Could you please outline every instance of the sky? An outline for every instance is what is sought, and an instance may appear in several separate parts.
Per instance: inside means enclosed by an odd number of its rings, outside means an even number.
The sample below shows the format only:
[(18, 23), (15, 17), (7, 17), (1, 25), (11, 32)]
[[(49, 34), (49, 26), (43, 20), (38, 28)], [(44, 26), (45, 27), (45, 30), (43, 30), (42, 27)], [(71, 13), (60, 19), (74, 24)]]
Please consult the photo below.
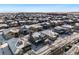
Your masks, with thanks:
[(0, 4), (0, 12), (79, 12), (79, 4)]

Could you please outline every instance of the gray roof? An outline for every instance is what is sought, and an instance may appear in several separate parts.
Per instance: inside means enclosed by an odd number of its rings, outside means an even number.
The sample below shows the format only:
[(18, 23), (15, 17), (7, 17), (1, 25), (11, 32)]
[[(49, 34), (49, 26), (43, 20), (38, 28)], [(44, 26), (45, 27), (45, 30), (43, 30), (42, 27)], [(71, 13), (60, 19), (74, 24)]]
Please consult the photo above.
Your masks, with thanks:
[(9, 48), (8, 44), (6, 43), (0, 46), (0, 55), (12, 55), (11, 50)]
[(14, 38), (11, 39), (6, 42), (8, 43), (11, 50), (14, 55), (17, 49), (17, 46), (16, 46), (18, 39)]

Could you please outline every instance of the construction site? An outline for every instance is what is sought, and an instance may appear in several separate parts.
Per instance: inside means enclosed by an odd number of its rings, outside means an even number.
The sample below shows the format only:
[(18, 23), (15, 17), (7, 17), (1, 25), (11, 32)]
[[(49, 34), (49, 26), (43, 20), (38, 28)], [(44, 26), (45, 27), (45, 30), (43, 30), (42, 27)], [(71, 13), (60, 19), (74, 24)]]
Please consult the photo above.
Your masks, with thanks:
[(19, 12), (15, 13), (0, 13), (0, 55), (79, 55), (79, 12), (73, 12), (59, 13), (49, 12), (51, 13), (36, 12), (32, 13), (34, 12)]

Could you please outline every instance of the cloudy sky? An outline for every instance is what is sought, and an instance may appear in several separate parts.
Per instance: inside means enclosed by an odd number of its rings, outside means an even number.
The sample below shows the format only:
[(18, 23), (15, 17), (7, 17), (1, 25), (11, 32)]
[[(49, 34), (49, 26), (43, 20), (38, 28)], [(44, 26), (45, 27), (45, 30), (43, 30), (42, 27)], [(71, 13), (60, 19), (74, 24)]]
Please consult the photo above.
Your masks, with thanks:
[(0, 4), (0, 12), (79, 12), (79, 4)]

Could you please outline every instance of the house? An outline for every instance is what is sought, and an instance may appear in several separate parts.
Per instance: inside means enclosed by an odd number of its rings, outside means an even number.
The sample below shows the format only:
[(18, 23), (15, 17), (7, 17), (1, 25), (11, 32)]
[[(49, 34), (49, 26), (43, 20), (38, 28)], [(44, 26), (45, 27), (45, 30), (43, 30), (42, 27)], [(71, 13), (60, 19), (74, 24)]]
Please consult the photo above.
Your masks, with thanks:
[(54, 32), (51, 30), (45, 30), (41, 32), (46, 35), (49, 39), (53, 40), (57, 39), (58, 35), (58, 33)]
[(43, 40), (47, 40), (46, 39), (45, 35), (39, 32), (36, 32), (32, 34), (32, 38), (33, 38), (31, 42), (32, 43), (35, 45), (38, 45), (43, 43), (45, 41)]
[(10, 27), (6, 24), (0, 24), (0, 29), (7, 28), (8, 28)]
[(44, 28), (39, 24), (33, 24), (35, 25), (30, 25), (30, 28), (35, 31), (40, 31)]
[(30, 26), (26, 25), (22, 26), (20, 28), (20, 33), (24, 35), (28, 34), (29, 32), (29, 30)]
[(50, 28), (51, 24), (47, 22), (45, 22), (40, 25), (43, 26), (43, 29), (46, 29)]
[(54, 31), (60, 34), (69, 34), (73, 32), (72, 28), (69, 26), (67, 26), (63, 25), (65, 26), (56, 26), (54, 29)]
[(12, 55), (12, 53), (7, 43), (3, 43), (5, 44), (0, 45), (0, 55)]
[(24, 48), (26, 52), (27, 51), (32, 48), (31, 47), (31, 46), (29, 42), (28, 43), (26, 39), (25, 41), (23, 37), (23, 39), (21, 38), (13, 38), (7, 41), (7, 42), (11, 50), (14, 55), (17, 54), (23, 54), (24, 53), (23, 50)]
[(19, 33), (20, 29), (18, 28), (14, 28), (10, 29), (10, 30), (9, 34), (14, 37), (18, 37), (19, 35)]

